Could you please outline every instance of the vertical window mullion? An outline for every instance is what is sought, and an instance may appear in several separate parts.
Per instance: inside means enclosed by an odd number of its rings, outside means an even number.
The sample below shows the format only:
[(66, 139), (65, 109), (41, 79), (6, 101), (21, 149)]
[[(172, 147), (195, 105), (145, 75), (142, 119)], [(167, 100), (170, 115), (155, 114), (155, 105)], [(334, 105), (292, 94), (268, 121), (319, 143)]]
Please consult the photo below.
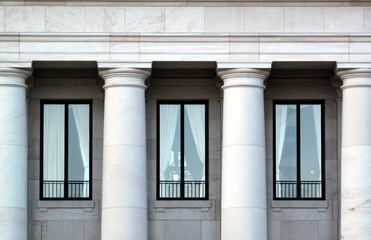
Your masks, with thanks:
[(184, 132), (184, 104), (180, 104), (181, 106), (180, 120), (181, 126), (181, 134), (180, 138), (181, 152), (181, 157), (180, 161), (181, 167), (180, 172), (181, 170), (181, 199), (184, 199), (185, 197), (185, 189), (184, 170)]
[(300, 104), (297, 104), (297, 133), (296, 131), (297, 135), (297, 198), (301, 198), (301, 150), (300, 143), (301, 145), (300, 136), (301, 138), (300, 131), (301, 127), (300, 120)]
[(64, 177), (64, 198), (68, 199), (68, 126), (69, 128), (68, 121), (68, 105), (66, 102), (65, 107), (65, 149), (64, 153), (65, 152)]

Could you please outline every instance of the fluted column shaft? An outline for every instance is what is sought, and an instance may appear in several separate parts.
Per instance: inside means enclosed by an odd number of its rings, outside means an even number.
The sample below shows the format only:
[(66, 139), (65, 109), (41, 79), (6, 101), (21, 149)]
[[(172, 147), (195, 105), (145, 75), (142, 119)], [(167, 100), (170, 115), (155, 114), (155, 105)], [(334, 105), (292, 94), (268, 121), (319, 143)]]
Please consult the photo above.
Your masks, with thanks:
[(341, 181), (341, 239), (346, 240), (369, 240), (371, 235), (371, 136), (371, 69), (351, 69), (337, 72), (343, 83), (342, 89), (343, 91), (342, 126), (342, 148)]
[(267, 240), (267, 218), (266, 177), (265, 140), (264, 99), (263, 92), (265, 88), (263, 82), (270, 72), (264, 70), (254, 69), (231, 69), (233, 70), (220, 71), (218, 74), (224, 82), (223, 124), (222, 165), (222, 240)]
[(142, 70), (127, 68), (119, 68), (100, 71), (100, 74), (105, 81), (104, 129), (103, 164), (103, 191), (102, 214), (102, 240), (120, 240), (124, 239), (147, 240), (147, 211), (146, 164), (146, 142), (145, 107), (145, 86), (144, 81), (149, 76), (150, 72)]
[(0, 68), (0, 196), (0, 240), (27, 240), (27, 136), (26, 113), (26, 107), (25, 88), (26, 90), (25, 80), (31, 75), (31, 71), (13, 68)]

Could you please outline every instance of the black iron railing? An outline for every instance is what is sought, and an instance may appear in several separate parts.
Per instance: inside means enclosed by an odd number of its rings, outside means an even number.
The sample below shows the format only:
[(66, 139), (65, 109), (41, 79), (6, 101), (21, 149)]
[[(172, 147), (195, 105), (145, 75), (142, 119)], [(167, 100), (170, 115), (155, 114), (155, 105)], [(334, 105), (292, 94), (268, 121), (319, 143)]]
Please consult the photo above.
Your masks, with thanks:
[[(89, 198), (90, 194), (89, 193), (89, 181), (48, 181), (44, 180), (43, 183), (43, 198), (77, 198)], [(67, 182), (67, 189), (65, 189), (65, 185)]]
[[(296, 181), (276, 181), (276, 197), (279, 198), (297, 198), (299, 197), (298, 192), (298, 182)], [(320, 181), (301, 181), (300, 184), (300, 198), (322, 198), (322, 182)]]
[(180, 181), (160, 181), (159, 184), (159, 197), (162, 198), (182, 198), (182, 195), (184, 195), (184, 198), (205, 198), (206, 194), (206, 182), (204, 181), (184, 181), (184, 194), (182, 194), (182, 182)]

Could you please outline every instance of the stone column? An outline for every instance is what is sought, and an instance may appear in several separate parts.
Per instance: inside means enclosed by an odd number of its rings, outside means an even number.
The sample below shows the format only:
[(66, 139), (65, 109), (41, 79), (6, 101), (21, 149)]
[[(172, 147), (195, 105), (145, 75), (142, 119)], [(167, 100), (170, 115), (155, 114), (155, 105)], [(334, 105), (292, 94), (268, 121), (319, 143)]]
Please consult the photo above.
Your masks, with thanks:
[(224, 89), (223, 124), (222, 165), (222, 240), (244, 240), (248, 239), (261, 240), (267, 240), (267, 216), (266, 177), (265, 138), (264, 97), (263, 92), (265, 88), (263, 83), (270, 71), (255, 69), (232, 69), (230, 70), (220, 71), (218, 74), (224, 82), (223, 91)]
[(104, 121), (103, 166), (102, 219), (102, 240), (120, 240), (124, 239), (147, 240), (147, 215), (146, 146), (145, 101), (145, 86), (144, 81), (150, 75), (149, 71), (140, 70), (131, 68), (117, 68), (100, 71), (100, 74), (105, 81), (104, 90), (105, 88)]
[(371, 69), (352, 69), (350, 70), (338, 71), (338, 75), (343, 81), (342, 133), (341, 188), (341, 239), (348, 240), (369, 240), (371, 235)]
[(27, 240), (27, 135), (26, 112), (26, 102), (25, 91), (27, 87), (24, 81), (31, 75), (31, 71), (13, 68), (0, 68), (0, 197), (0, 240)]

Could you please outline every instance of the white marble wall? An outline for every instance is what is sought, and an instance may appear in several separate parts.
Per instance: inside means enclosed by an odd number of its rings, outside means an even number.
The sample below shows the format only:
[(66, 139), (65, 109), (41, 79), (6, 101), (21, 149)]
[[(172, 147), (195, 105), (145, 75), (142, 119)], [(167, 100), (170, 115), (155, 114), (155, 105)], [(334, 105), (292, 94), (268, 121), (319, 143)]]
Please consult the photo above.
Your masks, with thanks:
[[(100, 239), (100, 221), (101, 217), (100, 212), (102, 195), (101, 191), (102, 187), (103, 129), (103, 95), (100, 89), (97, 85), (97, 80), (93, 78), (82, 78), (78, 79), (74, 78), (38, 78), (35, 85), (30, 92), (29, 96), (28, 111), (28, 240), (45, 240), (49, 239), (58, 240), (72, 239), (77, 240), (93, 240)], [(40, 158), (40, 99), (92, 99), (93, 123), (92, 139), (93, 179), (93, 201), (81, 201), (77, 202), (67, 201), (48, 201), (47, 203), (39, 201)]]
[(61, 32), (65, 33), (80, 32), (135, 32), (139, 33), (152, 32), (178, 33), (183, 32), (197, 32), (230, 33), (234, 32), (243, 33), (363, 33), (370, 32), (371, 24), (371, 7), (359, 5), (353, 6), (326, 6), (320, 5), (307, 7), (303, 6), (246, 6), (241, 3), (234, 6), (198, 6), (171, 6), (170, 2), (167, 6), (130, 6), (129, 2), (126, 6), (100, 6), (92, 1), (90, 5), (73, 5), (59, 4), (51, 5), (41, 1), (31, 5), (27, 3), (23, 6), (11, 5), (0, 6), (0, 32)]

